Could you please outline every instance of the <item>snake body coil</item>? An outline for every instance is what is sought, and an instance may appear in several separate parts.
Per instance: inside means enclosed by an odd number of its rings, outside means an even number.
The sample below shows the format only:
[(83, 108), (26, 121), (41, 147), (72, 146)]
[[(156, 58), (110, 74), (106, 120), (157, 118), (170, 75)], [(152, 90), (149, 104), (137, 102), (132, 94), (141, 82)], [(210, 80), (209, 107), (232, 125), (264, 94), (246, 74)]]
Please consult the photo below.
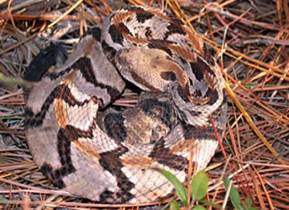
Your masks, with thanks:
[[(86, 35), (61, 67), (52, 66), (46, 71), (28, 70), (25, 75), (26, 80), (39, 80), (34, 83), (27, 100), (26, 136), (33, 158), (42, 171), (57, 186), (70, 193), (96, 201), (108, 203), (145, 203), (158, 200), (171, 194), (173, 187), (158, 171), (159, 167), (174, 173), (181, 181), (185, 181), (190, 153), (197, 171), (206, 167), (217, 147), (215, 132), (222, 133), (226, 120), (226, 105), (223, 90), (223, 80), (217, 65), (211, 65), (204, 59), (203, 44), (200, 39), (186, 27), (174, 21), (158, 10), (139, 7), (133, 7), (129, 9), (116, 10), (105, 20), (100, 34)], [(143, 91), (135, 107), (119, 111), (109, 108), (110, 104), (120, 97), (128, 81)]]

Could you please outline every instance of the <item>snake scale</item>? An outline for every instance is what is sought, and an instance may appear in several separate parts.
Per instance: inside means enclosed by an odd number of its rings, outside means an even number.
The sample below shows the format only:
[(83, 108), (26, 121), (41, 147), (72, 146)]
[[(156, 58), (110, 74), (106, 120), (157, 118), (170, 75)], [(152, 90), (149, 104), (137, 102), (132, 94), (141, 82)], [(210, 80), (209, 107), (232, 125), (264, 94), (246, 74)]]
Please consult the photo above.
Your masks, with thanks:
[[(226, 104), (221, 73), (217, 64), (209, 64), (204, 58), (204, 47), (200, 38), (185, 26), (156, 9), (144, 7), (132, 7), (112, 12), (104, 21), (101, 29), (97, 28), (82, 38), (74, 51), (64, 60), (62, 65), (52, 65), (47, 69), (29, 68), (23, 76), (34, 84), (27, 98), (26, 134), (29, 147), (35, 161), (45, 175), (58, 187), (74, 195), (105, 203), (146, 203), (159, 200), (170, 195), (173, 191), (173, 186), (157, 171), (160, 167), (171, 172), (184, 182), (188, 171), (188, 165), (191, 153), (195, 169), (200, 170), (206, 167), (217, 147), (216, 132), (220, 134), (224, 131), (226, 120)], [(111, 103), (121, 96), (128, 82), (141, 91), (137, 104), (133, 107), (124, 109), (111, 108)], [(54, 55), (56, 60), (62, 56)]]

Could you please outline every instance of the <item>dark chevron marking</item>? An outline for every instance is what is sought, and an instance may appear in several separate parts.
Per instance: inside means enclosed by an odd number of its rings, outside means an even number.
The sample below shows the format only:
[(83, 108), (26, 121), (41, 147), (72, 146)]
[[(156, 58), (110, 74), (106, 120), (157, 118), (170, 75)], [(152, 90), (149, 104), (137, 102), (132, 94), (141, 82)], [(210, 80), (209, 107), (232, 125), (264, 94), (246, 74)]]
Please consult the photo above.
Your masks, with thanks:
[(35, 114), (30, 110), (29, 109), (26, 113), (25, 127), (30, 128), (41, 126), (48, 110), (55, 99), (60, 97), (61, 93), (62, 93), (61, 90), (63, 89), (64, 85), (61, 85), (54, 88), (49, 95), (45, 100), (39, 112)]
[(91, 139), (93, 136), (93, 129), (95, 129), (95, 122), (87, 129), (89, 130), (83, 130), (76, 128), (72, 125), (68, 125), (67, 124), (65, 128), (61, 128), (58, 130), (57, 137), (57, 151), (59, 156), (60, 164), (61, 162), (61, 167), (57, 169), (53, 169), (53, 167), (49, 164), (45, 163), (42, 165), (40, 170), (52, 181), (54, 185), (60, 188), (64, 188), (65, 186), (63, 179), (66, 176), (76, 171), (75, 170), (75, 169), (72, 162), (71, 155), (71, 142), (76, 141), (80, 138), (86, 138)]
[(209, 98), (209, 102), (208, 100), (207, 104), (212, 105), (218, 100), (219, 96), (218, 92), (217, 91), (217, 90), (209, 88), (206, 94), (206, 96), (210, 97)]
[(51, 43), (47, 48), (43, 49), (42, 48), (36, 57), (35, 57), (29, 65), (26, 71), (24, 71), (24, 79), (30, 81), (39, 81), (42, 79), (43, 75), (45, 75), (50, 67), (59, 64), (63, 64), (67, 58), (67, 53), (65, 49), (59, 44), (55, 44)]
[(71, 141), (75, 140), (78, 138), (77, 134), (74, 130), (73, 132), (73, 127), (68, 126), (64, 129), (60, 128), (57, 134), (57, 150), (59, 157), (61, 165), (61, 167), (57, 169), (53, 169), (52, 166), (46, 163), (43, 164), (40, 169), (53, 183), (56, 186), (60, 188), (64, 188), (65, 186), (63, 179), (66, 176), (76, 171), (72, 163), (71, 154)]
[(111, 36), (112, 41), (121, 45), (123, 44), (123, 39), (124, 39), (121, 33), (120, 33), (115, 25), (111, 25), (109, 28), (109, 33)]
[(97, 79), (94, 74), (92, 65), (90, 59), (86, 57), (81, 57), (69, 67), (62, 71), (57, 73), (51, 73), (47, 76), (52, 80), (54, 80), (58, 78), (63, 76), (68, 73), (76, 70), (81, 72), (86, 81), (92, 84), (96, 87), (103, 88), (101, 89), (106, 89), (109, 95), (111, 96), (112, 100), (113, 100), (119, 96), (120, 95), (120, 91), (110, 86), (97, 81)]
[(149, 19), (154, 15), (149, 12), (143, 11), (144, 12), (136, 13), (136, 17), (139, 22), (143, 23), (148, 19)]
[(196, 79), (200, 81), (204, 79), (204, 74), (207, 73), (211, 75), (215, 75), (215, 74), (208, 64), (206, 63), (198, 56), (196, 62), (191, 62), (190, 65), (193, 72), (196, 77)]
[(115, 43), (119, 43), (117, 44), (123, 45), (123, 42), (124, 38), (122, 34), (128, 34), (132, 35), (126, 26), (122, 23), (118, 23), (117, 25), (111, 25), (108, 30), (112, 40)]
[(196, 96), (202, 97), (204, 98), (208, 96), (209, 100), (207, 103), (208, 105), (212, 105), (218, 100), (219, 96), (219, 95), (216, 89), (214, 89), (210, 88), (210, 84), (208, 83), (211, 81), (206, 81), (204, 77), (206, 75), (204, 74), (213, 75), (215, 78), (215, 74), (208, 64), (207, 64), (199, 57), (198, 57), (196, 62), (189, 63), (193, 72), (196, 77), (196, 79), (200, 81), (203, 80), (207, 83), (208, 89), (205, 95), (203, 96), (202, 96), (201, 91), (196, 89), (195, 92)]
[(79, 70), (87, 82), (91, 83), (92, 84), (96, 87), (100, 87), (102, 89), (106, 89), (112, 100), (116, 99), (120, 94), (120, 91), (108, 85), (102, 83), (98, 81), (94, 74), (92, 65), (90, 59), (86, 57), (83, 57), (73, 64), (71, 68)]
[(105, 115), (103, 120), (104, 128), (108, 135), (115, 140), (120, 142), (124, 141), (127, 137), (127, 130), (124, 124), (124, 120), (125, 120), (122, 114), (123, 113), (113, 112)]
[(126, 153), (128, 150), (127, 148), (120, 146), (120, 147), (114, 150), (108, 152), (100, 153), (101, 158), (100, 158), (99, 162), (102, 167), (107, 170), (116, 177), (117, 181), (117, 185), (120, 189), (120, 191), (116, 192), (112, 192), (108, 190), (104, 191), (100, 196), (100, 200), (104, 202), (110, 202), (112, 201), (118, 203), (123, 203), (128, 201), (134, 197), (129, 191), (134, 187), (134, 185), (129, 179), (122, 171), (121, 169), (123, 166), (120, 160), (120, 156)]
[(165, 142), (163, 138), (155, 143), (154, 147), (150, 155), (148, 156), (159, 162), (159, 163), (174, 169), (177, 170), (182, 170), (187, 167), (188, 163), (188, 160), (185, 158), (181, 156), (171, 153), (170, 149), (164, 147)]
[(147, 20), (153, 17), (155, 15), (153, 14), (152, 13), (147, 11), (142, 8), (138, 7), (130, 7), (129, 10), (135, 12), (136, 14), (136, 18), (138, 22), (143, 23)]
[(165, 40), (171, 35), (176, 33), (179, 34), (186, 35), (186, 33), (183, 29), (181, 25), (183, 24), (180, 21), (179, 23), (175, 22), (171, 22), (169, 26), (167, 28), (168, 31), (165, 34), (163, 39)]
[[(43, 104), (40, 111), (37, 113), (33, 115), (31, 111), (27, 111), (27, 118), (25, 122), (26, 127), (31, 128), (41, 126), (48, 110), (55, 99), (61, 99), (65, 102), (71, 106), (82, 106), (90, 102), (90, 100), (85, 100), (81, 102), (75, 99), (75, 98), (71, 93), (70, 89), (65, 85), (59, 85), (53, 89)], [(100, 99), (94, 99), (94, 97), (91, 99), (97, 101), (97, 103), (101, 103), (102, 102), (98, 100)]]
[(160, 101), (157, 97), (155, 98), (151, 98), (143, 100), (140, 101), (138, 105), (144, 112), (145, 113), (150, 116), (153, 116), (161, 120), (165, 125), (171, 129), (174, 124), (172, 121), (172, 119), (176, 116), (174, 110), (174, 108), (170, 102), (166, 100), (167, 101)]
[(200, 139), (198, 140), (205, 139), (216, 139), (216, 137), (214, 131), (212, 127), (204, 126), (205, 127), (197, 126), (193, 126), (185, 124), (182, 124), (182, 126), (184, 130), (184, 138), (189, 140), (192, 139)]
[(87, 34), (91, 34), (95, 39), (96, 41), (100, 42), (101, 38), (101, 29), (97, 26), (92, 28), (90, 28), (87, 33)]
[(154, 49), (158, 49), (162, 50), (168, 54), (168, 55), (172, 57), (173, 55), (172, 51), (167, 46), (168, 43), (173, 43), (169, 41), (159, 40), (151, 40), (148, 45), (148, 48)]

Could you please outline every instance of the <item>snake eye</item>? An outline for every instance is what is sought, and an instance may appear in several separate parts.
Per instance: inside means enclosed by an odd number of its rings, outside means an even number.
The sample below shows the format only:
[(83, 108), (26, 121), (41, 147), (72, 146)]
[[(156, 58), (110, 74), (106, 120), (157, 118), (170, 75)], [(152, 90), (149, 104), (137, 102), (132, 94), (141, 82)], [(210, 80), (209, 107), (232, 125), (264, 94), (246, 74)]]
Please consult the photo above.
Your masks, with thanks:
[(162, 76), (160, 77), (166, 80), (172, 81), (176, 81), (177, 78), (175, 73), (170, 71), (165, 71), (167, 72), (161, 72), (160, 76)]

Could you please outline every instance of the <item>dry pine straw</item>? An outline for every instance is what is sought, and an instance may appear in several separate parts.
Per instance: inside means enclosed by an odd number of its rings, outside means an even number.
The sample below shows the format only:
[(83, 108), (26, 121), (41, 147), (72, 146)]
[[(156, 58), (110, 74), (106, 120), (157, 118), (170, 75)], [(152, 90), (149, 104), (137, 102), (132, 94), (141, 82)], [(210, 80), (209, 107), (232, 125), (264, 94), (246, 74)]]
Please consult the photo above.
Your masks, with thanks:
[[(231, 177), (242, 198), (251, 197), (256, 209), (288, 209), (289, 203), (289, 168), (288, 164), (289, 144), (289, 59), (288, 55), (289, 17), (288, 1), (284, 0), (268, 1), (270, 0), (242, 1), (230, 0), (211, 3), (204, 1), (181, 0), (177, 1), (152, 1), (130, 0), (128, 4), (147, 4), (170, 11), (173, 15), (198, 32), (222, 68), (229, 101), (229, 120), (224, 138), (219, 150), (213, 159), (209, 167), (210, 183), (210, 189), (207, 197), (228, 209), (232, 208), (230, 202), (224, 204), (225, 192), (221, 179), (225, 176)], [(33, 162), (25, 141), (23, 129), (23, 111), (24, 107), (23, 82), (20, 78), (23, 71), (39, 50), (47, 44), (47, 40), (57, 39), (61, 42), (71, 46), (77, 43), (75, 33), (83, 34), (87, 28), (101, 21), (101, 15), (108, 15), (113, 7), (118, 8), (125, 4), (120, 1), (67, 1), (50, 1), (51, 5), (37, 4), (37, 0), (16, 1), (0, 0), (0, 7), (1, 44), (0, 53), (0, 172), (0, 204), (6, 209), (14, 209), (21, 208), (50, 209), (56, 207), (65, 207), (73, 209), (90, 209), (104, 206), (72, 197), (61, 191), (57, 191), (39, 171)], [(106, 208), (132, 209), (126, 206), (110, 206)], [(130, 100), (122, 99), (117, 103), (130, 105)], [(46, 35), (46, 39), (40, 39), (39, 34)]]

